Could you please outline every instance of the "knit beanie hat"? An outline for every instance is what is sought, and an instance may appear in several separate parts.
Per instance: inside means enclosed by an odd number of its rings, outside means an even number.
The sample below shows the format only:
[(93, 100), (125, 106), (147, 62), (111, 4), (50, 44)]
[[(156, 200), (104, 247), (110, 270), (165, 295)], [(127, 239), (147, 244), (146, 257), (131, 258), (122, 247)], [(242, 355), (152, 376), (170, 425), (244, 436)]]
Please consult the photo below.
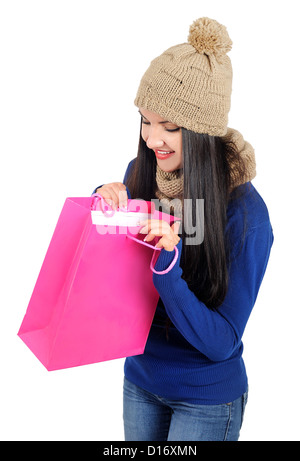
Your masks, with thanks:
[(225, 27), (214, 20), (205, 17), (197, 20), (192, 24), (189, 31), (188, 42), (171, 47), (158, 57), (152, 61), (149, 67), (143, 76), (134, 102), (136, 106), (149, 110), (158, 114), (163, 118), (179, 126), (195, 132), (217, 136), (223, 136), (227, 133), (228, 114), (230, 107), (230, 103), (232, 83), (232, 69), (231, 62), (226, 53), (230, 51), (232, 43)]

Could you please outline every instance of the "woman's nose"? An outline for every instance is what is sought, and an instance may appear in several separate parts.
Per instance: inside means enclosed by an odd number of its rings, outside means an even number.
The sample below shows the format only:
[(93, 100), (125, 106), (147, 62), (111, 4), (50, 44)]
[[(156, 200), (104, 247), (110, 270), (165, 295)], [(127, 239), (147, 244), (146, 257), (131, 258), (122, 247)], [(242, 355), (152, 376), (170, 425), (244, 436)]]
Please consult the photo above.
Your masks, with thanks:
[(149, 134), (149, 135), (146, 142), (148, 148), (150, 149), (154, 149), (161, 148), (164, 144), (164, 142), (159, 135), (159, 133), (154, 130), (149, 133)]

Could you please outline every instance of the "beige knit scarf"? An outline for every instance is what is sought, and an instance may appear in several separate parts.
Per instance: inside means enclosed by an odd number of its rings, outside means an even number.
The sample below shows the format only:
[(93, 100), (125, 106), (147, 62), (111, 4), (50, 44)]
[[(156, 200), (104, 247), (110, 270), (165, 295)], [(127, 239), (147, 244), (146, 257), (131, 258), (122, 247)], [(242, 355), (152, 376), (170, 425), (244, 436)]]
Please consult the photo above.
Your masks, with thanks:
[[(181, 217), (182, 211), (183, 189), (183, 171), (182, 169), (171, 172), (164, 172), (157, 164), (156, 173), (156, 178), (157, 186), (156, 197), (160, 200), (163, 211)], [(223, 137), (224, 141), (233, 143), (238, 151), (240, 156), (243, 160), (246, 167), (246, 175), (242, 178), (239, 176), (233, 166), (231, 172), (233, 188), (252, 180), (256, 175), (256, 166), (254, 149), (249, 143), (245, 141), (242, 135), (236, 130), (228, 128), (227, 134)]]
[(157, 186), (156, 197), (160, 200), (162, 207), (163, 211), (181, 217), (182, 210), (183, 188), (183, 174), (182, 170), (176, 170), (172, 172), (164, 172), (157, 164), (156, 173), (156, 178)]

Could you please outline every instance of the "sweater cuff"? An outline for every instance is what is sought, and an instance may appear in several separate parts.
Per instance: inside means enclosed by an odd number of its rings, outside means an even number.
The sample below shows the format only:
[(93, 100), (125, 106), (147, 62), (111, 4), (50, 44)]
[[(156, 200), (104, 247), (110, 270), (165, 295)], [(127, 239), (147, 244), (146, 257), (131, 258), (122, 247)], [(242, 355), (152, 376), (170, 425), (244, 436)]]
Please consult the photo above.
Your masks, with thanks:
[[(159, 272), (164, 271), (168, 268), (174, 259), (176, 254), (175, 250), (171, 251), (168, 251), (163, 248), (160, 253), (156, 263), (155, 266), (155, 270)], [(174, 269), (179, 267), (180, 259), (182, 248), (182, 240), (180, 239), (179, 243), (176, 245), (178, 250), (178, 258), (175, 265), (171, 270), (172, 271), (176, 270), (177, 269)]]

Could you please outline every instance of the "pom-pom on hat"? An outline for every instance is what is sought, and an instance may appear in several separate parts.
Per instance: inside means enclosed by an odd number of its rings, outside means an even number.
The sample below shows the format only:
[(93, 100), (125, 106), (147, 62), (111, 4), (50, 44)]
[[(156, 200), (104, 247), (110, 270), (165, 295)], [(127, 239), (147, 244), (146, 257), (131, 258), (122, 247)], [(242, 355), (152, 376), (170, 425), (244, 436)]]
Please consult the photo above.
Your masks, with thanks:
[(200, 18), (193, 23), (190, 27), (188, 42), (195, 48), (198, 53), (202, 54), (206, 54), (207, 56), (214, 55), (220, 58), (230, 51), (232, 46), (232, 42), (229, 36), (225, 27), (214, 20), (207, 18)]
[(232, 43), (225, 27), (213, 19), (205, 18), (200, 18), (190, 26), (188, 42), (171, 47), (152, 61), (149, 67), (143, 76), (134, 102), (136, 106), (150, 110), (179, 126), (195, 132), (204, 133), (214, 136), (223, 136), (227, 133), (228, 114), (230, 107), (230, 103), (232, 83), (232, 71), (231, 62), (227, 54), (231, 49)]

